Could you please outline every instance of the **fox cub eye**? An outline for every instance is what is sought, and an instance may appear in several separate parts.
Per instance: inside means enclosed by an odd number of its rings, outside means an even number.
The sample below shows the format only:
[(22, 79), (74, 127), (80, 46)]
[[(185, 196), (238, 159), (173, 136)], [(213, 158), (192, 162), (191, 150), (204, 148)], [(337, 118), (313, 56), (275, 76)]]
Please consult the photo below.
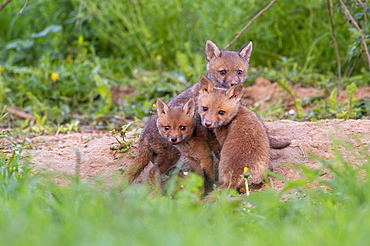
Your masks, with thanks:
[(220, 115), (224, 115), (225, 113), (225, 111), (221, 110), (217, 113)]
[(225, 75), (226, 74), (226, 70), (221, 70), (219, 72), (221, 75)]
[(183, 131), (187, 130), (186, 129), (186, 126), (180, 126), (180, 130)]
[(203, 111), (208, 111), (208, 107), (203, 107)]
[(237, 73), (239, 75), (240, 75), (244, 72), (242, 70), (238, 70)]
[(170, 131), (170, 126), (164, 126), (164, 130), (168, 131), (169, 129)]

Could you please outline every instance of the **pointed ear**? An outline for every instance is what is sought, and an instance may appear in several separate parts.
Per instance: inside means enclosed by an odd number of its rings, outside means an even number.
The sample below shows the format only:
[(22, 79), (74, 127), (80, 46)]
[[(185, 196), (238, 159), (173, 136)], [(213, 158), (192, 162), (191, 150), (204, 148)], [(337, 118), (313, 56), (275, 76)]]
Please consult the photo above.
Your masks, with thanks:
[(206, 60), (209, 61), (214, 58), (219, 57), (220, 57), (221, 53), (220, 49), (211, 41), (209, 40), (207, 40), (205, 50)]
[(157, 99), (156, 106), (158, 115), (160, 115), (167, 114), (168, 108), (168, 107), (161, 99)]
[(252, 42), (250, 42), (242, 48), (239, 52), (239, 56), (246, 60), (247, 60), (248, 64), (249, 62), (252, 51)]
[(230, 88), (226, 93), (227, 97), (229, 97), (231, 99), (235, 99), (240, 100), (243, 94), (243, 83), (239, 83), (235, 85)]
[(187, 102), (183, 107), (182, 109), (183, 111), (186, 115), (191, 115), (189, 116), (193, 117), (195, 110), (195, 102), (193, 98), (190, 98)]
[(200, 86), (199, 90), (199, 94), (203, 94), (202, 95), (207, 93), (207, 94), (213, 91), (213, 85), (212, 83), (206, 76), (202, 75), (199, 81)]

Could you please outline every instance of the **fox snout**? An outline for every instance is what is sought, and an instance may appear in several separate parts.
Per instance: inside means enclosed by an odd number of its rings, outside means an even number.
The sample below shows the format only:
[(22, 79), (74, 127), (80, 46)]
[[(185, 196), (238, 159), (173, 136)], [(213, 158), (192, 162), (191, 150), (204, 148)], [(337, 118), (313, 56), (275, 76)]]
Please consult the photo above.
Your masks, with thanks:
[(170, 143), (174, 145), (178, 144), (183, 141), (183, 138), (181, 137), (174, 137), (168, 136), (167, 139)]
[(230, 88), (235, 85), (241, 83), (239, 80), (227, 80), (223, 82), (223, 87), (226, 88)]
[(240, 78), (236, 76), (234, 77), (229, 77), (225, 82), (225, 83), (227, 87), (228, 88), (229, 88), (237, 84), (243, 82), (239, 79)]
[(207, 127), (211, 127), (212, 126), (212, 122), (210, 122), (206, 121), (205, 123), (204, 121), (204, 125)]
[(209, 121), (205, 121), (207, 120), (203, 121), (203, 125), (207, 128), (214, 128), (215, 126), (215, 124), (213, 122)]

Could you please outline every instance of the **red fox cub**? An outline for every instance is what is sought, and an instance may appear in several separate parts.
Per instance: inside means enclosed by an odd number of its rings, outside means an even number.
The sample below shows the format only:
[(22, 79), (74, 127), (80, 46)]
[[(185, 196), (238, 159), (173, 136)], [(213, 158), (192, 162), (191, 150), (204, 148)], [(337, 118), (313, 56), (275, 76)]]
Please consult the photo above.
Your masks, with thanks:
[(144, 127), (140, 136), (138, 140), (138, 151), (136, 154), (133, 165), (124, 170), (124, 175), (129, 182), (133, 182), (149, 164), (149, 162), (152, 162), (154, 166), (149, 172), (149, 176), (153, 182), (155, 176), (155, 172), (163, 174), (170, 170), (177, 162), (180, 158), (181, 154), (172, 144), (164, 140), (162, 136), (159, 134), (158, 129), (156, 125), (158, 115), (153, 115), (149, 120)]
[[(129, 182), (133, 182), (140, 174), (149, 163), (151, 161), (161, 174), (165, 173), (176, 164), (180, 157), (180, 151), (167, 141), (160, 136), (156, 124), (158, 115), (153, 115), (146, 124), (142, 132), (138, 141), (138, 150), (133, 165), (126, 170), (124, 176), (127, 177)], [(208, 40), (205, 48), (206, 60), (208, 61), (207, 68), (208, 75), (217, 87), (230, 88), (231, 84), (242, 83), (246, 79), (249, 62), (252, 50), (252, 43), (250, 42), (239, 51), (232, 51), (220, 50), (213, 42)], [(199, 91), (199, 83), (197, 83), (181, 93), (170, 101), (168, 105), (173, 106), (183, 105), (191, 98), (197, 98)], [(149, 173), (154, 174), (154, 168)]]
[[(159, 173), (163, 174), (176, 164), (180, 157), (180, 152), (170, 143), (161, 137), (158, 131), (156, 124), (158, 115), (153, 115), (146, 124), (142, 132), (138, 141), (138, 152), (132, 166), (124, 173), (130, 182), (136, 179), (148, 164), (150, 161), (159, 168)], [(207, 75), (215, 86), (215, 87), (228, 88), (235, 84), (244, 82), (247, 76), (247, 72), (249, 67), (249, 62), (252, 50), (252, 43), (250, 42), (238, 51), (234, 51), (220, 50), (213, 42), (208, 40), (205, 47), (206, 60), (208, 61), (207, 68)], [(183, 105), (191, 98), (197, 98), (199, 91), (199, 83), (197, 83), (181, 93), (169, 102), (167, 106), (178, 106)], [(271, 148), (279, 149), (287, 147), (291, 142), (283, 142), (270, 138), (270, 142)], [(158, 163), (162, 163), (159, 167)]]
[(208, 141), (208, 130), (200, 124), (200, 119), (199, 114), (195, 113), (196, 106), (193, 97), (186, 102), (185, 106), (175, 106), (169, 107), (160, 99), (157, 100), (157, 112), (158, 114), (157, 125), (160, 135), (168, 142), (174, 145), (184, 156), (188, 158), (191, 168), (198, 174), (204, 178), (205, 189), (206, 191), (211, 191), (215, 179), (214, 175), (215, 171), (214, 164), (215, 160), (212, 150), (218, 151), (218, 144), (213, 144), (212, 141)]
[(270, 150), (269, 139), (264, 126), (254, 112), (241, 105), (240, 101), (243, 91), (243, 83), (232, 86), (229, 90), (226, 89), (214, 88), (210, 80), (201, 80), (199, 96), (199, 106), (198, 111), (201, 117), (201, 122), (205, 127), (214, 129), (217, 139), (221, 147), (220, 160), (218, 167), (219, 173), (220, 188), (229, 188), (239, 190), (244, 187), (244, 182), (241, 176), (245, 167), (249, 168), (251, 176), (247, 183), (252, 184), (260, 184), (264, 179), (264, 171), (269, 168), (270, 158)]

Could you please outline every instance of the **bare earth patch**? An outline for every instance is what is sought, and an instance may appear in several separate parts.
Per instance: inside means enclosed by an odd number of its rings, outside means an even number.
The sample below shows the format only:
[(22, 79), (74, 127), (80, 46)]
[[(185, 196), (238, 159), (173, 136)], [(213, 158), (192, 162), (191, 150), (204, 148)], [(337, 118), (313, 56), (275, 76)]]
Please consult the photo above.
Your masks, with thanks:
[[(340, 152), (343, 158), (349, 161), (352, 165), (357, 166), (361, 165), (369, 160), (360, 159), (355, 156), (360, 156), (364, 157), (363, 151), (370, 155), (369, 147), (370, 143), (370, 120), (324, 120), (317, 122), (299, 122), (284, 120), (273, 122), (266, 122), (270, 135), (280, 140), (294, 140), (293, 145), (282, 150), (273, 150), (272, 156), (273, 158), (272, 162), (276, 173), (283, 176), (288, 179), (292, 180), (300, 178), (300, 173), (293, 167), (297, 165), (305, 165), (313, 169), (320, 167), (320, 163), (310, 158), (308, 153), (311, 153), (321, 158), (328, 160), (335, 159), (335, 155), (333, 151), (333, 139), (339, 140), (351, 146), (350, 151), (340, 147)], [(132, 164), (133, 158), (126, 153), (122, 154), (110, 149), (111, 146), (117, 145), (115, 138), (109, 133), (102, 133), (90, 134), (77, 133), (55, 136), (39, 136), (31, 139), (35, 149), (28, 149), (22, 154), (31, 156), (31, 162), (40, 168), (55, 169), (62, 173), (74, 175), (76, 168), (76, 163), (80, 163), (80, 175), (83, 180), (88, 180), (97, 176), (101, 176), (110, 179), (114, 174), (118, 174), (120, 167), (127, 167)], [(283, 181), (273, 178), (274, 184), (274, 188), (280, 190), (284, 185)], [(146, 179), (147, 171), (146, 169), (139, 179)], [(134, 153), (136, 149), (134, 145), (132, 149)]]

